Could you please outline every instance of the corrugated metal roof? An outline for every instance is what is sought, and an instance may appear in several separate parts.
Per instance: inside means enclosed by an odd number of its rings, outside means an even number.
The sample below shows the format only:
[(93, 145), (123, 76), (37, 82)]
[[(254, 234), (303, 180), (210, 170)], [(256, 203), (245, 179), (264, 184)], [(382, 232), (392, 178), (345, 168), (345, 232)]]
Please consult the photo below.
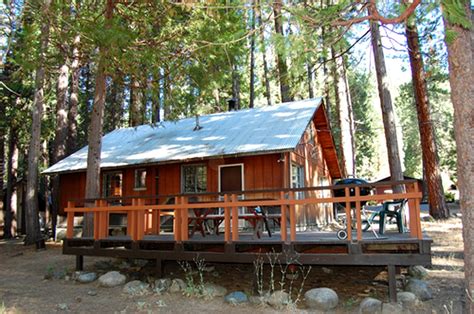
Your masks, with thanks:
[[(105, 168), (140, 164), (155, 163), (221, 156), (282, 151), (294, 149), (298, 143), (313, 115), (321, 103), (321, 98), (284, 103), (280, 105), (200, 116), (199, 123), (202, 129), (194, 131), (196, 121), (195, 117), (174, 121), (164, 122), (156, 126), (144, 125), (134, 128), (128, 128), (118, 129), (103, 136), (101, 156), (101, 168)], [(45, 174), (87, 169), (87, 146), (43, 171)]]

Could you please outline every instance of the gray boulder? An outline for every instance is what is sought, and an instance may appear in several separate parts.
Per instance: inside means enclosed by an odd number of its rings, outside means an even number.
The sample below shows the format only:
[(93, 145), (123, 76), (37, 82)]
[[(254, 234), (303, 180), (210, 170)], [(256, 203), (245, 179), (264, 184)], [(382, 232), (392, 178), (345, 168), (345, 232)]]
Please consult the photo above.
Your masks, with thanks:
[(225, 302), (232, 304), (241, 304), (249, 302), (247, 295), (244, 292), (240, 291), (234, 291), (224, 297)]
[(398, 292), (397, 295), (397, 299), (400, 304), (406, 309), (412, 309), (417, 306), (418, 301), (416, 295), (411, 292), (403, 291), (405, 292)]
[(400, 314), (404, 313), (404, 311), (402, 305), (398, 303), (383, 303), (382, 308), (382, 314)]
[(170, 287), (172, 282), (170, 278), (165, 278), (161, 279), (155, 280), (154, 285), (154, 292), (159, 293), (163, 293), (167, 292)]
[(97, 274), (94, 272), (80, 272), (77, 276), (77, 281), (81, 283), (89, 283), (95, 281), (97, 278)]
[(288, 305), (291, 301), (289, 294), (287, 292), (280, 290), (276, 291), (274, 291), (267, 299), (267, 303), (271, 306), (277, 309), (280, 309)]
[(169, 290), (170, 293), (177, 293), (181, 292), (185, 290), (187, 286), (185, 282), (181, 279), (177, 278), (172, 280)]
[(122, 289), (123, 293), (134, 296), (139, 296), (147, 294), (149, 291), (149, 284), (143, 282), (138, 280), (134, 280), (127, 283)]
[(126, 276), (116, 271), (111, 271), (99, 277), (98, 281), (99, 281), (100, 286), (107, 287), (113, 287), (118, 286), (124, 284), (126, 280)]
[(222, 297), (226, 295), (227, 294), (227, 290), (225, 287), (212, 283), (207, 283), (205, 284), (204, 285), (203, 292), (205, 296), (210, 297)]
[(366, 314), (380, 314), (382, 311), (382, 301), (379, 300), (374, 298), (368, 297), (367, 297), (361, 301), (359, 308), (359, 313)]
[(426, 282), (418, 279), (412, 279), (414, 278), (410, 279), (405, 287), (405, 291), (412, 292), (416, 297), (422, 301), (425, 301), (433, 298), (432, 293)]
[(416, 266), (410, 266), (408, 269), (408, 275), (416, 279), (423, 279), (427, 277), (428, 276), (428, 272), (424, 267), (419, 265), (414, 265)]
[(323, 311), (327, 311), (335, 308), (338, 304), (338, 297), (337, 293), (333, 290), (328, 288), (317, 288), (309, 290), (305, 293), (305, 300), (306, 304), (309, 308)]

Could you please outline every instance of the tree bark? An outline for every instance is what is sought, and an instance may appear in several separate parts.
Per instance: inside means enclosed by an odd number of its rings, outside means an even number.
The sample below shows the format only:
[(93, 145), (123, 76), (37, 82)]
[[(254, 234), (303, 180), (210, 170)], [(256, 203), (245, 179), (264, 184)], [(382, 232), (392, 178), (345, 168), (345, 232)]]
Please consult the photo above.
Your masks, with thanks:
[(255, 9), (255, 17), (257, 22), (260, 29), (258, 33), (260, 38), (261, 53), (262, 55), (263, 71), (265, 87), (265, 96), (267, 100), (267, 105), (270, 106), (272, 105), (272, 101), (270, 83), (269, 73), (269, 69), (266, 54), (266, 49), (263, 24), (261, 14), (261, 9), (260, 2), (261, 1), (257, 0), (257, 5)]
[(444, 195), (439, 164), (439, 159), (437, 151), (435, 135), (432, 122), (430, 107), (421, 53), (417, 29), (415, 24), (408, 21), (405, 27), (408, 47), (416, 107), (418, 118), (423, 164), (424, 172), (427, 183), (430, 215), (437, 219), (449, 217), (449, 211), (446, 205)]
[(8, 147), (7, 182), (5, 204), (4, 203), (5, 211), (5, 219), (4, 238), (11, 238), (16, 236), (17, 228), (17, 210), (16, 187), (17, 178), (18, 162), (18, 157), (19, 153), (17, 143), (17, 132), (16, 127), (12, 127), (10, 131)]
[(34, 101), (32, 109), (32, 118), (31, 137), (29, 145), (27, 182), (25, 202), (26, 212), (26, 231), (25, 244), (30, 245), (41, 241), (41, 235), (38, 217), (39, 213), (38, 208), (38, 164), (41, 153), (41, 120), (43, 115), (44, 105), (44, 93), (45, 65), (46, 53), (49, 42), (49, 37), (50, 25), (48, 16), (51, 0), (44, 0), (42, 7), (42, 13), (43, 19), (41, 27), (40, 44), (38, 60), (38, 65), (35, 76), (35, 90)]
[(71, 89), (69, 102), (68, 119), (68, 136), (67, 140), (66, 149), (67, 155), (69, 155), (76, 151), (77, 147), (78, 134), (77, 125), (77, 121), (79, 98), (79, 90), (80, 68), (80, 53), (79, 49), (80, 39), (80, 35), (76, 35), (74, 39), (73, 48), (73, 58), (71, 66), (71, 71), (72, 75), (71, 80)]
[[(474, 101), (474, 31), (454, 24), (449, 21), (445, 21), (446, 31), (455, 32), (457, 36), (452, 42), (447, 42), (451, 92), (451, 98), (454, 109), (454, 127), (457, 150), (457, 162), (458, 188), (460, 195), (460, 205), (462, 214), (464, 247), (464, 261), (466, 292), (466, 313), (474, 313), (474, 260), (474, 195), (473, 191), (474, 181)], [(464, 1), (464, 12), (468, 18), (472, 19), (468, 1)], [(450, 9), (443, 6), (444, 11)]]
[[(348, 92), (348, 85), (344, 67), (344, 61), (342, 57), (336, 57), (333, 72), (335, 96), (335, 101), (339, 130), (339, 140), (342, 163), (344, 166), (344, 173), (347, 175), (355, 176), (355, 162), (353, 130), (354, 129), (353, 120), (352, 107), (350, 95)], [(336, 56), (336, 52), (332, 48), (332, 54)]]
[(144, 108), (143, 93), (141, 89), (141, 85), (139, 80), (134, 76), (131, 82), (130, 95), (130, 107), (129, 116), (130, 114), (129, 126), (133, 127), (144, 124)]
[[(395, 114), (393, 108), (391, 94), (388, 88), (388, 83), (387, 74), (381, 40), (378, 22), (370, 21), (371, 39), (374, 56), (379, 95), (380, 99), (387, 149), (389, 166), (391, 175), (391, 180), (403, 180), (403, 175), (398, 145), (397, 133), (395, 119)], [(402, 186), (395, 186), (393, 190), (395, 192), (401, 192), (404, 190)]]
[(307, 69), (307, 75), (308, 91), (308, 95), (310, 99), (314, 98), (315, 97), (314, 93), (313, 80), (313, 67), (309, 61), (308, 60), (306, 65)]
[(240, 89), (240, 77), (239, 72), (236, 65), (235, 62), (232, 66), (232, 97), (236, 102), (236, 106), (237, 110), (240, 110), (241, 106)]
[[(92, 200), (100, 197), (100, 169), (101, 153), (103, 118), (106, 94), (106, 77), (105, 70), (106, 64), (107, 48), (103, 46), (99, 48), (99, 58), (97, 70), (94, 100), (91, 116), (91, 121), (88, 138), (89, 145), (88, 150), (85, 196), (86, 200)], [(93, 215), (87, 213), (84, 220), (84, 227), (83, 234), (88, 237), (93, 236)], [(105, 13), (106, 23), (107, 28), (112, 18), (115, 4), (114, 0), (107, 0)]]
[[(249, 89), (250, 87), (249, 98), (249, 108), (254, 108), (255, 90), (255, 33), (252, 33), (250, 40), (250, 83)], [(255, 2), (254, 0), (252, 14), (251, 28), (251, 32), (255, 32), (256, 20), (255, 6)]]
[[(276, 49), (276, 53), (275, 55), (278, 72), (279, 81), (281, 97), (281, 102), (287, 102), (292, 100), (292, 98), (289, 83), (289, 77), (288, 68), (286, 62), (286, 52), (284, 46), (280, 49)], [(273, 1), (274, 22), (275, 26), (275, 32), (280, 35), (284, 38), (283, 26), (282, 17), (282, 4), (281, 0)]]
[(151, 87), (152, 89), (152, 123), (157, 123), (161, 121), (160, 111), (161, 107), (161, 74), (159, 70), (155, 75), (154, 80)]

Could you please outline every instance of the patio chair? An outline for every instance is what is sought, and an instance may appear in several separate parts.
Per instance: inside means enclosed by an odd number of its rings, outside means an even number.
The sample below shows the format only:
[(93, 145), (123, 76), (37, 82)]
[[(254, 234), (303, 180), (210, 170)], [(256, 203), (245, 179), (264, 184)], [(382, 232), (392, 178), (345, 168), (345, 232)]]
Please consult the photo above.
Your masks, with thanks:
[(395, 218), (397, 223), (399, 233), (404, 233), (403, 216), (403, 209), (407, 201), (406, 199), (402, 199), (404, 200), (388, 201), (383, 203), (382, 209), (379, 213), (380, 218), (379, 219), (379, 233), (382, 234), (385, 232), (386, 217)]

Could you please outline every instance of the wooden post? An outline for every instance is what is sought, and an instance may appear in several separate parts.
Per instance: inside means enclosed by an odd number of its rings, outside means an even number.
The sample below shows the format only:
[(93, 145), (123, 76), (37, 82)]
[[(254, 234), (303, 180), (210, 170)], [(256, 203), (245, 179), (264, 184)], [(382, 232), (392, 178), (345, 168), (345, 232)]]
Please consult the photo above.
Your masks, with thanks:
[(296, 240), (296, 219), (295, 206), (294, 202), (292, 205), (292, 201), (294, 201), (295, 197), (295, 193), (294, 191), (290, 191), (289, 194), (289, 198), (290, 204), (289, 208), (290, 212), (290, 238), (291, 242), (297, 241)]
[[(416, 235), (418, 239), (422, 239), (421, 219), (420, 204), (420, 198), (416, 198), (415, 201), (415, 224), (414, 224), (416, 228)], [(417, 181), (413, 183), (414, 188), (415, 189), (413, 189), (415, 193), (419, 193)]]
[[(287, 242), (287, 215), (286, 213), (287, 205), (281, 204), (281, 223), (280, 221), (281, 229), (281, 239), (283, 242)], [(280, 199), (282, 203), (285, 199), (285, 192), (281, 191), (280, 194)]]
[[(189, 211), (187, 207), (183, 208), (182, 207), (181, 226), (181, 237), (182, 241), (187, 241), (189, 237), (189, 224), (188, 217)], [(181, 204), (185, 204), (184, 205), (188, 204), (188, 197), (186, 196), (182, 196), (181, 199)]]
[[(145, 222), (145, 210), (141, 209), (139, 210), (135, 210), (136, 220), (136, 226), (137, 224), (136, 231), (136, 240), (143, 240), (144, 236)], [(136, 204), (138, 206), (144, 206), (145, 204), (145, 200), (143, 199), (137, 199)]]
[(231, 198), (231, 202), (236, 204), (233, 204), (232, 207), (232, 241), (237, 241), (239, 240), (238, 225), (238, 207), (236, 203), (237, 203), (237, 196), (236, 194), (232, 194)]
[[(224, 229), (225, 227), (224, 236), (226, 244), (231, 242), (231, 220), (230, 207), (226, 206), (225, 208), (224, 206)], [(228, 203), (229, 201), (229, 196), (230, 195), (226, 194), (224, 196), (224, 203)]]
[[(174, 235), (174, 240), (179, 243), (181, 242), (181, 212), (180, 208), (176, 207), (174, 211), (174, 231), (173, 229)], [(175, 203), (176, 205), (180, 205), (180, 197), (175, 197)]]
[[(66, 238), (69, 239), (73, 238), (74, 234), (74, 218), (75, 212), (73, 211), (68, 211), (67, 214), (67, 229)], [(68, 209), (72, 209), (75, 208), (75, 203), (71, 201), (68, 201), (67, 204)]]
[[(417, 238), (418, 238), (418, 223), (420, 220), (419, 214), (417, 212), (417, 208), (416, 203), (420, 200), (411, 198), (408, 200), (409, 218), (409, 225), (410, 237)], [(408, 184), (407, 187), (408, 192), (415, 192), (418, 188), (417, 184), (415, 182), (412, 186), (412, 184)]]
[[(362, 240), (362, 228), (361, 209), (361, 203), (358, 199), (356, 202), (356, 211), (357, 227), (356, 225), (357, 231), (357, 240), (360, 241)], [(358, 187), (355, 187), (355, 196), (358, 197), (360, 196), (360, 187), (356, 186)]]
[[(127, 214), (127, 235), (129, 235), (130, 236), (132, 240), (136, 240), (136, 219), (135, 211), (131, 210), (129, 210)], [(133, 198), (132, 201), (132, 206), (136, 206), (136, 199)]]
[[(99, 214), (100, 218), (99, 235), (100, 238), (107, 238), (108, 236), (109, 215), (108, 211), (100, 211)], [(105, 200), (101, 200), (100, 203), (100, 207), (108, 207), (108, 202)]]
[(389, 292), (389, 296), (390, 302), (396, 303), (397, 302), (397, 298), (396, 279), (396, 269), (395, 265), (388, 265), (387, 268), (388, 272)]
[(158, 210), (154, 210), (154, 212), (155, 216), (153, 220), (154, 226), (154, 230), (155, 234), (159, 235), (160, 233), (161, 217), (161, 213), (160, 209), (156, 209)]
[(350, 191), (348, 187), (346, 187), (345, 190), (345, 196), (347, 199), (345, 203), (346, 204), (345, 209), (346, 216), (347, 232), (348, 240), (351, 241), (352, 239), (352, 217), (350, 199), (349, 201), (350, 195)]
[[(93, 225), (94, 233), (94, 240), (96, 240), (100, 239), (100, 230), (101, 218), (102, 218), (99, 211), (95, 210), (93, 213), (94, 221)], [(95, 200), (94, 205), (95, 209), (101, 205), (101, 200)]]

